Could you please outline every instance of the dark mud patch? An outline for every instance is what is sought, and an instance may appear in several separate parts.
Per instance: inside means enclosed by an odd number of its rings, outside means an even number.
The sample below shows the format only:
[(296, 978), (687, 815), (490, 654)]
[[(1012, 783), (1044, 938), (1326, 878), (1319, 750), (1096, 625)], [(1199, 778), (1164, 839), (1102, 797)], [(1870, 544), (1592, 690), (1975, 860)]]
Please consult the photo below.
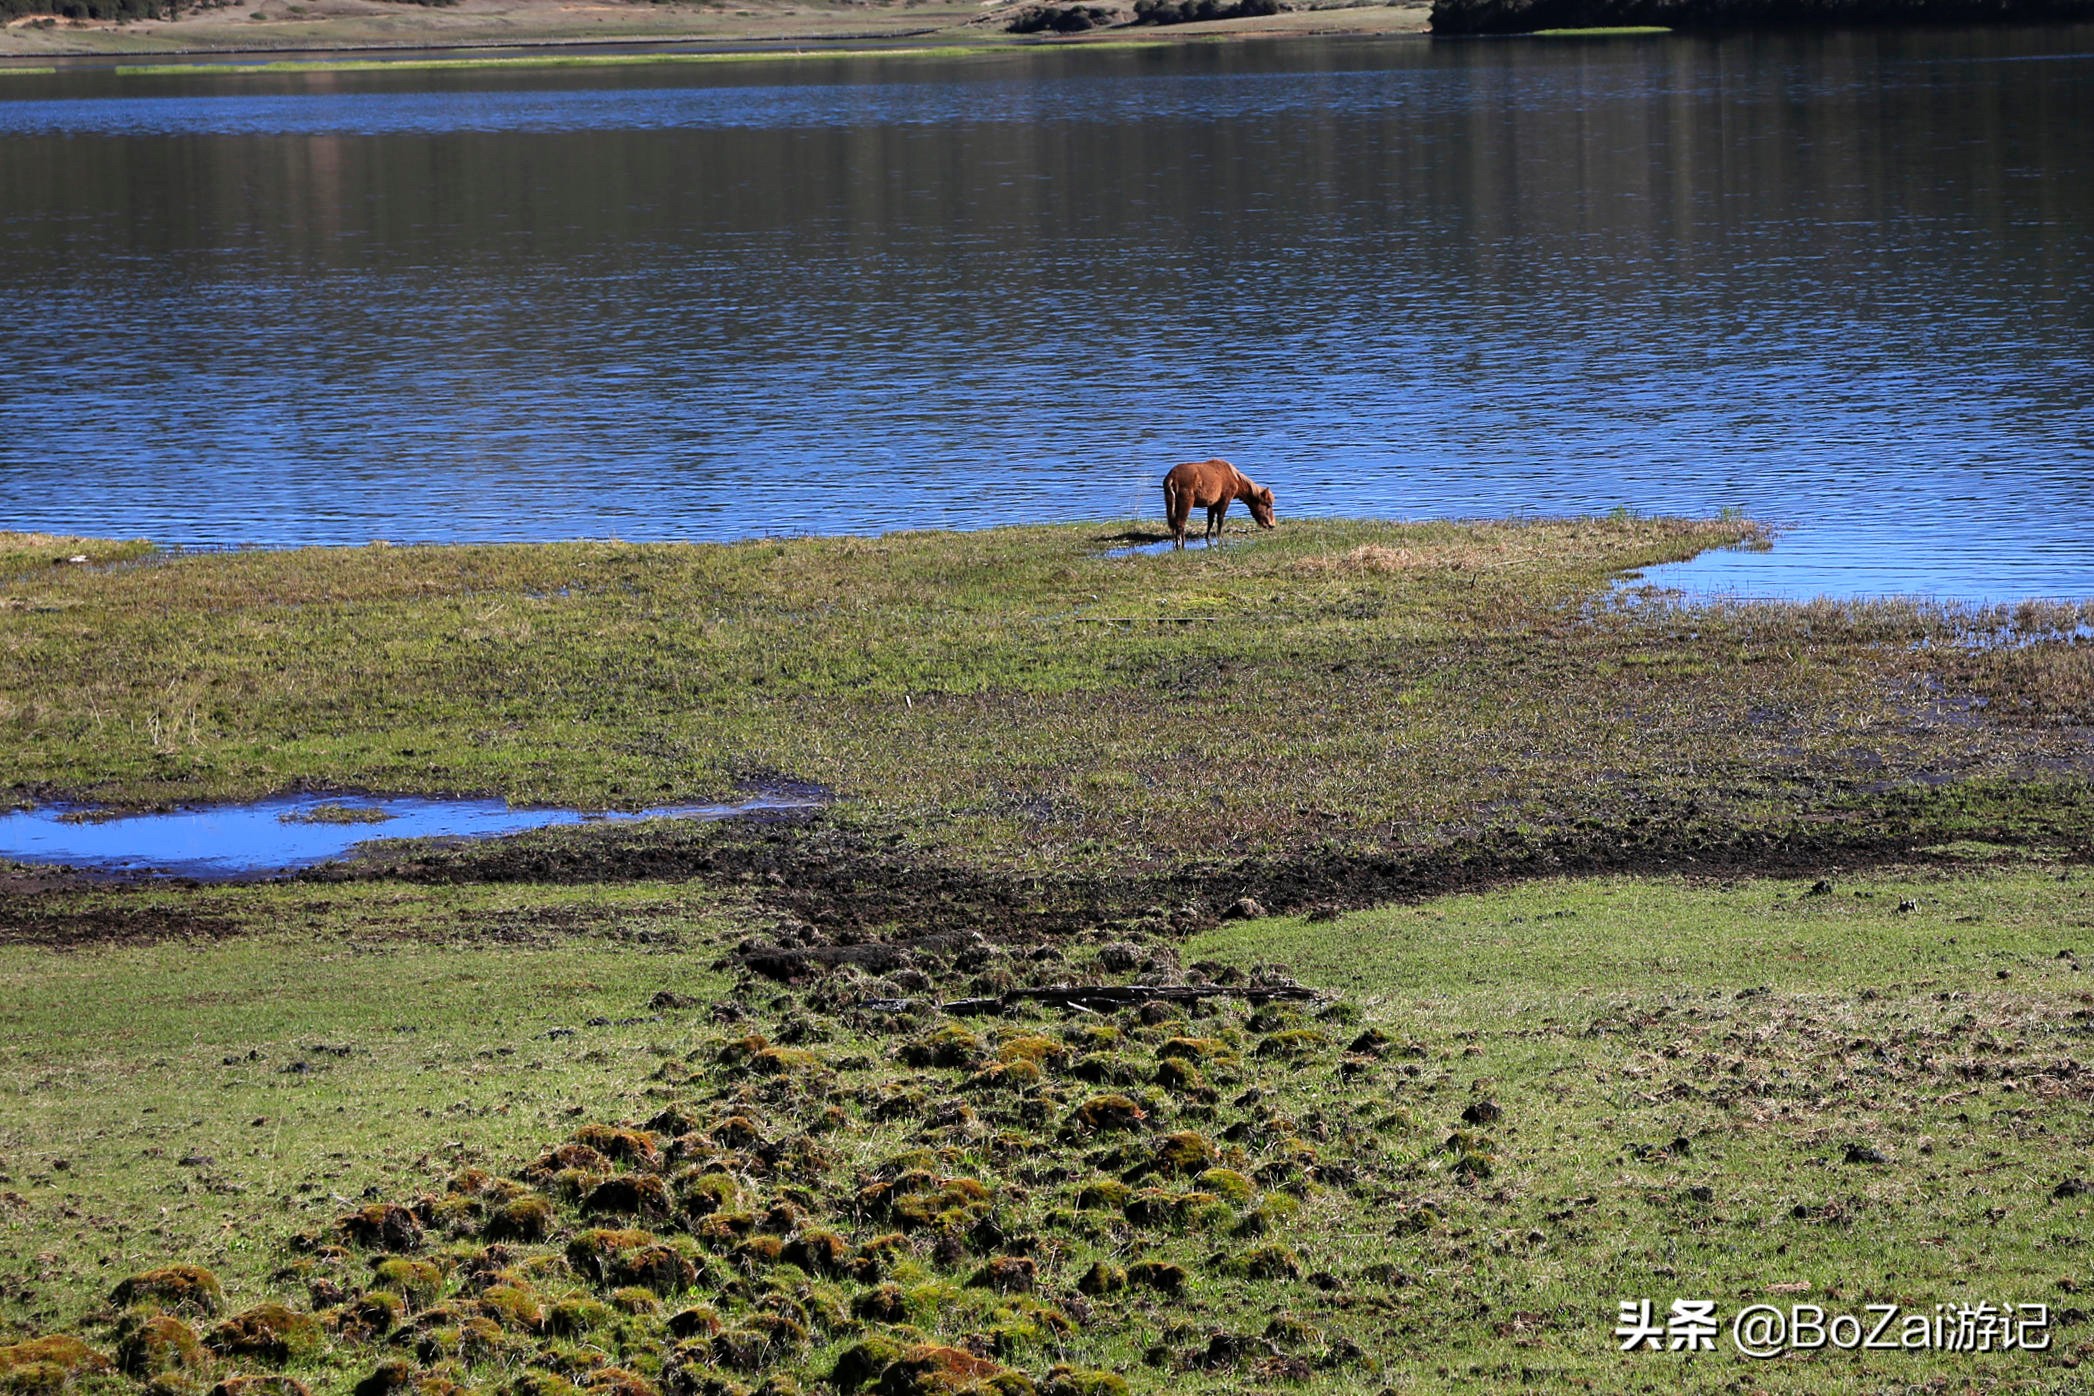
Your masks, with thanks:
[(1477, 890), (1530, 878), (1615, 873), (1712, 877), (1789, 876), (1944, 861), (1929, 850), (1954, 839), (2042, 849), (2069, 860), (2094, 861), (2094, 785), (2064, 783), (1904, 790), (1844, 809), (1765, 828), (1737, 828), (1685, 811), (1639, 815), (1631, 825), (1596, 824), (1533, 834), (1486, 832), (1456, 842), (1376, 850), (1251, 853), (1155, 871), (1040, 875), (959, 865), (896, 846), (893, 840), (844, 829), (814, 811), (783, 812), (767, 822), (572, 831), (524, 836), (469, 848), (412, 848), (393, 861), (313, 871), (315, 879), (385, 876), (409, 881), (574, 883), (698, 879), (740, 889), (781, 931), (737, 951), (743, 962), (777, 976), (846, 963), (883, 973), (916, 949), (943, 950), (949, 936), (1032, 942), (1117, 924), (1182, 935), (1212, 924), (1245, 897), (1276, 914), (1348, 910)]
[(54, 948), (134, 943), (143, 944), (174, 940), (217, 940), (239, 935), (249, 929), (236, 919), (161, 907), (100, 907), (90, 910), (62, 910), (41, 906), (35, 898), (15, 899), (7, 895), (25, 889), (0, 883), (0, 945), (25, 945)]
[[(1974, 861), (1947, 846), (1999, 845), (2007, 862), (2032, 849), (2062, 861), (2094, 863), (2094, 785), (2081, 781), (1901, 788), (1762, 828), (1741, 828), (1686, 810), (1645, 809), (1629, 820), (1529, 832), (1483, 830), (1429, 844), (1361, 849), (1252, 852), (1155, 869), (1049, 874), (971, 866), (927, 856), (890, 835), (843, 828), (820, 811), (800, 809), (709, 825), (674, 821), (545, 830), (480, 843), (406, 842), (379, 845), (371, 857), (307, 870), (299, 881), (586, 885), (650, 881), (706, 883), (748, 906), (764, 930), (730, 948), (731, 959), (768, 978), (789, 979), (846, 966), (876, 974), (961, 957), (983, 940), (1038, 947), (1080, 932), (1111, 929), (1142, 937), (1178, 938), (1213, 925), (1247, 898), (1266, 913), (1324, 915), (1549, 877), (1613, 874), (1707, 878), (1852, 874), (1892, 864), (1970, 868)], [(77, 909), (78, 878), (0, 886), (0, 940), (51, 945), (234, 934), (236, 919), (126, 906), (117, 888), (102, 909)], [(645, 911), (563, 905), (457, 918), (394, 930), (405, 936), (532, 941), (632, 927), (633, 938), (676, 937)]]

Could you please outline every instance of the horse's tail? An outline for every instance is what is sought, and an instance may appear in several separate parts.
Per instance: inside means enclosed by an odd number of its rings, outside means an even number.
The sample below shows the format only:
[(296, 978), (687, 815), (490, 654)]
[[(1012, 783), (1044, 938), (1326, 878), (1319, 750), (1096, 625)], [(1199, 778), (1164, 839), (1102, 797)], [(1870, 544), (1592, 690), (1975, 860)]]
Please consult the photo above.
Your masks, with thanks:
[(1174, 536), (1180, 533), (1190, 513), (1189, 501), (1181, 502), (1182, 494), (1179, 482), (1174, 475), (1165, 477), (1163, 485), (1167, 521)]

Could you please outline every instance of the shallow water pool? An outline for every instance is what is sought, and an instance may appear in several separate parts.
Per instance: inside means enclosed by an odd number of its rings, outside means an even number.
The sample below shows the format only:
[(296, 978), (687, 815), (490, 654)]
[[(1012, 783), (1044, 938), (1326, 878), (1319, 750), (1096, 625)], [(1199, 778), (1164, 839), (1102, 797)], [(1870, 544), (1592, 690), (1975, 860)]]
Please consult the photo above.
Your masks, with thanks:
[(767, 794), (734, 803), (677, 805), (632, 812), (592, 812), (566, 808), (518, 808), (494, 798), (458, 799), (361, 795), (309, 794), (273, 797), (247, 804), (186, 807), (167, 812), (111, 815), (90, 806), (52, 805), (0, 815), (0, 858), (117, 872), (224, 878), (300, 869), (352, 854), (358, 845), (376, 839), (444, 837), (485, 838), (558, 825), (652, 819), (720, 820), (764, 811), (811, 808), (820, 803), (812, 798)]

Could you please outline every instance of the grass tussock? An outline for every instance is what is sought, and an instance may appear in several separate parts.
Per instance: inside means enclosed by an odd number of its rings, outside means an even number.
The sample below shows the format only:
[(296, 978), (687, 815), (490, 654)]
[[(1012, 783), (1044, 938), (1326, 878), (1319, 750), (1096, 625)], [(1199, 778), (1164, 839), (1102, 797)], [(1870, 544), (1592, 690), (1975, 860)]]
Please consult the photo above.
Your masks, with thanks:
[[(2083, 1151), (2094, 1122), (2081, 1037), (2093, 1000), (2070, 937), (2090, 905), (2080, 873), (2034, 863), (2016, 870), (1706, 885), (1612, 879), (1548, 883), (1331, 919), (1236, 922), (1198, 937), (1074, 938), (1048, 956), (983, 940), (924, 952), (884, 977), (849, 967), (788, 986), (690, 969), (693, 957), (586, 933), (498, 951), (384, 935), (385, 916), (492, 911), (491, 890), (243, 887), (206, 894), (220, 915), (273, 927), (259, 976), (260, 938), (141, 945), (67, 957), (0, 946), (0, 965), (18, 985), (5, 1044), (29, 1089), (0, 1097), (10, 1262), (0, 1292), (0, 1374), (115, 1391), (562, 1393), (681, 1396), (827, 1391), (1033, 1393), (1627, 1389), (1862, 1392), (1901, 1387), (2060, 1390), (2094, 1350), (2083, 1315)], [(1733, 1354), (1621, 1354), (1610, 1337), (1620, 1297), (1823, 1303), (2047, 1303), (2059, 1318), (2045, 1353), (1832, 1353), (1761, 1365)], [(1104, 1014), (1019, 1005), (998, 1016), (949, 1019), (938, 1002), (1041, 981), (1122, 983), (1131, 946), (1157, 986), (1319, 984), (1313, 1001), (1155, 1000)], [(650, 888), (679, 902), (684, 951), (725, 945), (735, 928), (702, 920), (706, 891)], [(1196, 1063), (1208, 1089), (1186, 1093), (1157, 1079), (1165, 1065)], [(508, 889), (505, 904), (561, 906), (566, 889)], [(1034, 1068), (1016, 1088), (980, 1076), (1016, 1062)], [(172, 892), (71, 894), (164, 901)]]

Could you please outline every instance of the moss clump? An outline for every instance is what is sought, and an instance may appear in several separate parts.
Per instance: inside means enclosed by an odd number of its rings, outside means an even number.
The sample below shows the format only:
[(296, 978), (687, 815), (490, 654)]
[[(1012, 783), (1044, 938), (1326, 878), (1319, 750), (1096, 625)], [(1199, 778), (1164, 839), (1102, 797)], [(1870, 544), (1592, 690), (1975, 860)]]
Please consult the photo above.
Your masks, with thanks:
[(1172, 1227), (1184, 1224), (1190, 1220), (1209, 1220), (1209, 1214), (1218, 1210), (1225, 1217), (1229, 1215), (1216, 1194), (1204, 1192), (1175, 1193), (1163, 1188), (1146, 1188), (1137, 1192), (1125, 1207), (1125, 1216), (1131, 1224), (1150, 1227)]
[(593, 1228), (573, 1236), (564, 1250), (569, 1267), (582, 1278), (601, 1284), (611, 1282), (613, 1264), (617, 1256), (653, 1244), (655, 1239), (651, 1232), (634, 1229)]
[(1040, 1391), (1042, 1396), (1128, 1396), (1129, 1386), (1125, 1379), (1116, 1373), (1104, 1370), (1076, 1368), (1065, 1364), (1058, 1364), (1049, 1371)]
[(15, 1396), (52, 1396), (77, 1378), (108, 1372), (113, 1365), (108, 1358), (71, 1335), (53, 1335), (0, 1347), (0, 1390)]
[(611, 1306), (619, 1312), (632, 1315), (657, 1315), (662, 1309), (661, 1301), (655, 1291), (644, 1286), (630, 1285), (613, 1289), (609, 1295)]
[(731, 1067), (744, 1065), (756, 1054), (768, 1049), (770, 1045), (769, 1039), (760, 1034), (752, 1033), (723, 1044), (716, 1052), (716, 1060), (722, 1065)]
[(1076, 1204), (1080, 1209), (1118, 1211), (1124, 1209), (1134, 1194), (1134, 1190), (1126, 1183), (1116, 1179), (1100, 1178), (1086, 1183), (1078, 1191)]
[(1084, 1055), (1069, 1070), (1069, 1074), (1096, 1085), (1130, 1085), (1138, 1083), (1144, 1075), (1139, 1062), (1115, 1052), (1095, 1052)]
[(696, 1281), (696, 1268), (692, 1262), (671, 1246), (656, 1244), (643, 1246), (616, 1255), (611, 1262), (608, 1279), (622, 1288), (617, 1292), (622, 1293), (629, 1288), (643, 1289), (664, 1297), (676, 1294), (689, 1287)]
[(1251, 1200), (1255, 1190), (1252, 1181), (1242, 1173), (1225, 1167), (1214, 1167), (1206, 1170), (1199, 1174), (1196, 1180), (1201, 1187), (1233, 1203), (1245, 1203)]
[(704, 1243), (715, 1246), (728, 1244), (755, 1229), (757, 1219), (753, 1214), (746, 1212), (719, 1212), (703, 1217), (692, 1229), (693, 1234)]
[(468, 1363), (485, 1362), (505, 1352), (508, 1346), (506, 1335), (495, 1321), (482, 1315), (461, 1316), (456, 1323), (440, 1323), (420, 1330), (415, 1345), (415, 1352), (419, 1360), (425, 1363), (453, 1360)]
[(898, 1053), (904, 1063), (916, 1067), (960, 1068), (973, 1066), (979, 1061), (985, 1050), (981, 1039), (961, 1024), (948, 1024), (929, 1033), (905, 1043)]
[(1094, 1263), (1078, 1280), (1078, 1290), (1086, 1295), (1101, 1296), (1112, 1294), (1125, 1289), (1129, 1281), (1128, 1271), (1124, 1267), (1104, 1261)]
[(531, 1333), (543, 1331), (546, 1321), (546, 1311), (538, 1296), (521, 1286), (510, 1284), (497, 1284), (488, 1287), (478, 1298), (483, 1311), (507, 1329)]
[(1235, 1260), (1230, 1267), (1234, 1273), (1253, 1280), (1298, 1279), (1302, 1273), (1303, 1267), (1298, 1255), (1290, 1249), (1279, 1245), (1267, 1245), (1255, 1248)]
[(1157, 1085), (1176, 1094), (1197, 1098), (1214, 1099), (1215, 1092), (1199, 1068), (1189, 1060), (1178, 1058), (1168, 1058), (1158, 1063), (1154, 1079)]
[(522, 1176), (532, 1183), (546, 1184), (566, 1174), (607, 1174), (612, 1168), (612, 1160), (600, 1151), (588, 1145), (570, 1142), (552, 1149), (522, 1170)]
[(1152, 1159), (1152, 1166), (1156, 1171), (1180, 1174), (1195, 1174), (1215, 1164), (1216, 1158), (1213, 1145), (1201, 1134), (1195, 1131), (1177, 1131), (1166, 1136), (1157, 1146)]
[(1123, 1094), (1109, 1094), (1088, 1099), (1071, 1111), (1067, 1122), (1075, 1128), (1093, 1133), (1142, 1128), (1147, 1114), (1137, 1102)]
[(571, 1137), (575, 1144), (592, 1149), (608, 1159), (646, 1168), (659, 1167), (661, 1159), (659, 1139), (654, 1133), (598, 1123), (585, 1125)]
[(112, 1292), (111, 1301), (118, 1306), (155, 1305), (172, 1311), (202, 1316), (215, 1316), (221, 1309), (224, 1297), (222, 1287), (213, 1272), (200, 1266), (177, 1264), (132, 1275), (121, 1281)]
[(1377, 1057), (1385, 1055), (1394, 1046), (1394, 1038), (1377, 1028), (1369, 1027), (1354, 1038), (1347, 1048), (1350, 1053)]
[(555, 1219), (555, 1212), (549, 1201), (537, 1195), (525, 1195), (501, 1203), (487, 1217), (484, 1233), (489, 1240), (534, 1243), (544, 1240), (551, 1233)]
[(121, 1325), (115, 1352), (117, 1365), (127, 1374), (143, 1379), (199, 1367), (205, 1362), (205, 1352), (194, 1331), (180, 1319), (168, 1314), (156, 1313), (147, 1315), (129, 1314)]
[(1006, 1255), (991, 1258), (972, 1275), (968, 1282), (971, 1287), (990, 1289), (1003, 1294), (1028, 1293), (1035, 1287), (1038, 1275), (1036, 1262), (1029, 1257)]
[(304, 1382), (284, 1374), (255, 1374), (230, 1376), (217, 1382), (209, 1390), (206, 1396), (310, 1396), (310, 1391)]
[(723, 1326), (719, 1313), (708, 1305), (699, 1305), (683, 1309), (670, 1316), (665, 1325), (672, 1336), (679, 1339), (708, 1338), (720, 1332)]
[(922, 1170), (910, 1170), (890, 1183), (872, 1185), (860, 1192), (860, 1205), (877, 1214), (887, 1216), (905, 1231), (933, 1228), (961, 1231), (987, 1216), (994, 1207), (990, 1190), (978, 1180), (967, 1177), (941, 1177)]
[(1038, 1034), (1021, 1034), (1004, 1039), (996, 1047), (996, 1058), (1003, 1063), (1029, 1062), (1038, 1067), (1046, 1068), (1062, 1061), (1068, 1056), (1068, 1049), (1064, 1043)]
[(1184, 1036), (1173, 1036), (1158, 1047), (1156, 1054), (1159, 1060), (1181, 1060), (1218, 1065), (1228, 1065), (1240, 1059), (1231, 1044), (1217, 1038), (1196, 1038)]
[(556, 1337), (571, 1338), (582, 1336), (609, 1322), (613, 1316), (609, 1306), (595, 1299), (578, 1297), (559, 1300), (547, 1311), (543, 1331)]
[(852, 1345), (839, 1354), (830, 1372), (829, 1380), (842, 1392), (855, 1392), (878, 1380), (885, 1371), (901, 1358), (904, 1349), (900, 1343), (881, 1335), (871, 1335)]
[(778, 1263), (783, 1257), (785, 1243), (781, 1238), (771, 1235), (756, 1235), (742, 1239), (732, 1249), (729, 1256), (744, 1273), (755, 1275)]
[(1457, 1159), (1450, 1170), (1457, 1178), (1465, 1182), (1481, 1181), (1493, 1176), (1496, 1169), (1496, 1157), (1488, 1152), (1463, 1152)]
[(596, 1369), (583, 1382), (584, 1390), (600, 1396), (660, 1396), (656, 1385), (638, 1373), (624, 1367), (613, 1366)]
[(815, 1074), (826, 1070), (826, 1064), (819, 1054), (807, 1049), (790, 1047), (768, 1047), (755, 1053), (748, 1059), (747, 1069), (758, 1075), (779, 1076)]
[(851, 1301), (851, 1315), (864, 1321), (893, 1324), (903, 1321), (908, 1314), (903, 1291), (899, 1284), (888, 1281), (859, 1292)]
[(226, 1356), (252, 1357), (278, 1365), (317, 1347), (323, 1337), (321, 1323), (311, 1315), (297, 1312), (280, 1303), (264, 1303), (223, 1320), (206, 1335), (205, 1342), (212, 1350)]
[(423, 1241), (423, 1228), (412, 1212), (396, 1203), (375, 1203), (343, 1216), (337, 1220), (337, 1230), (349, 1244), (369, 1249), (398, 1253), (419, 1250)]
[(431, 1262), (394, 1256), (377, 1265), (374, 1270), (375, 1279), (387, 1290), (401, 1294), (417, 1306), (431, 1303), (441, 1291), (444, 1281), (443, 1271)]
[(968, 1077), (967, 1088), (977, 1092), (1021, 1091), (1037, 1085), (1044, 1079), (1044, 1072), (1038, 1063), (1023, 1058), (1012, 1061), (997, 1061)]
[(825, 1228), (813, 1227), (802, 1231), (783, 1246), (782, 1259), (814, 1275), (837, 1275), (850, 1268), (853, 1257), (849, 1242), (841, 1235)]
[(711, 1346), (715, 1361), (732, 1369), (754, 1372), (789, 1357), (806, 1345), (809, 1336), (807, 1328), (793, 1315), (774, 1312), (759, 1312), (747, 1316), (736, 1326), (725, 1330), (712, 1339)]
[(580, 1396), (582, 1389), (564, 1375), (540, 1369), (528, 1369), (514, 1378), (504, 1390), (503, 1396)]
[(593, 1214), (666, 1218), (672, 1210), (670, 1195), (662, 1179), (650, 1173), (620, 1175), (607, 1179), (591, 1188), (582, 1199), (582, 1211)]
[(1296, 1028), (1273, 1032), (1260, 1042), (1256, 1053), (1259, 1058), (1270, 1059), (1295, 1060), (1314, 1055), (1327, 1049), (1331, 1045), (1328, 1036), (1319, 1030)]
[(907, 1346), (883, 1370), (874, 1389), (878, 1396), (948, 1396), (965, 1392), (994, 1393), (998, 1396), (1032, 1396), (1033, 1384), (1021, 1374), (961, 1348), (924, 1343)]
[(678, 1177), (677, 1194), (683, 1211), (690, 1217), (698, 1218), (733, 1209), (740, 1203), (740, 1186), (730, 1174), (714, 1170)]
[(354, 1339), (370, 1339), (384, 1336), (399, 1326), (407, 1313), (407, 1303), (401, 1295), (385, 1290), (372, 1290), (358, 1295), (341, 1305), (335, 1316), (336, 1328), (346, 1337)]
[(1069, 1025), (1065, 1032), (1065, 1037), (1074, 1048), (1085, 1050), (1109, 1050), (1118, 1047), (1124, 1039), (1124, 1035), (1118, 1026), (1108, 1022), (1102, 1023), (1080, 1021)]
[(423, 1199), (418, 1205), (422, 1218), (429, 1227), (454, 1237), (471, 1236), (480, 1230), (486, 1206), (482, 1199), (454, 1192), (448, 1192), (439, 1196)]
[(1142, 1261), (1128, 1267), (1127, 1274), (1129, 1282), (1156, 1289), (1167, 1295), (1175, 1296), (1182, 1293), (1188, 1280), (1188, 1273), (1181, 1265), (1166, 1261)]

